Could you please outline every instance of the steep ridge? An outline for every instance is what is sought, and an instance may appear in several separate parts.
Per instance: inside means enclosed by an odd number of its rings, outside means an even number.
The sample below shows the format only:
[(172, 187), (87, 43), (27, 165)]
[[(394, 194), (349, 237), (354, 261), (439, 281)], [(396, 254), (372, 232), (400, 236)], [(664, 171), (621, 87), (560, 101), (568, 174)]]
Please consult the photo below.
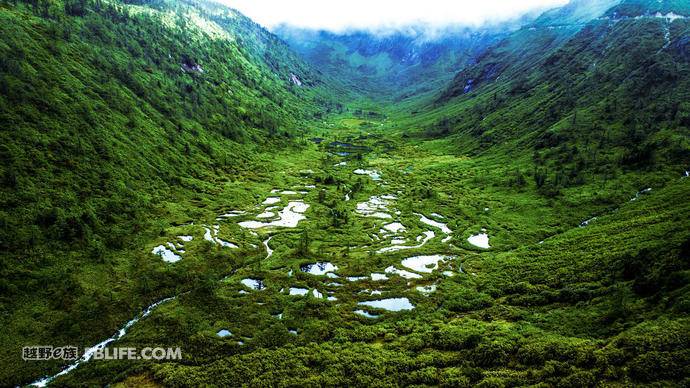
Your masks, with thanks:
[[(640, 169), (657, 169), (679, 174), (690, 164), (690, 147), (687, 142), (690, 108), (686, 103), (690, 92), (687, 36), (690, 25), (686, 6), (661, 6), (656, 2), (623, 2), (596, 18), (556, 45), (522, 45), (524, 31), (520, 31), (491, 49), (481, 61), (459, 73), (453, 83), (436, 101), (430, 112), (444, 117), (426, 128), (429, 134), (463, 134), (475, 139), (474, 152), (511, 145), (515, 151), (532, 154), (531, 169), (545, 194), (556, 195), (561, 188), (581, 184), (588, 179), (587, 172), (600, 175)], [(504, 47), (529, 47), (520, 60)], [(621, 16), (634, 6), (637, 11), (633, 16)]]
[(483, 83), (495, 80), (503, 73), (510, 74), (510, 71), (517, 73), (528, 70), (542, 61), (544, 56), (563, 45), (583, 28), (592, 20), (602, 15), (611, 7), (619, 2), (619, 0), (578, 0), (573, 1), (562, 7), (548, 11), (538, 17), (535, 21), (524, 26), (519, 30), (489, 49), (478, 59), (476, 64), (462, 70), (440, 98), (444, 100), (466, 93), (481, 86)]

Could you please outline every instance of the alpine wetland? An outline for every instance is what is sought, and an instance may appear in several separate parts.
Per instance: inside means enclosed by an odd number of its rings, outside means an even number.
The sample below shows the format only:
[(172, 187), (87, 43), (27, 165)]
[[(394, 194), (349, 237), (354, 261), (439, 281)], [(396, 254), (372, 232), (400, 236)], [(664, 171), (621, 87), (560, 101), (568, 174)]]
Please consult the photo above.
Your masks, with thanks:
[(73, 387), (685, 387), (690, 386), (690, 0), (381, 0), (0, 0), (0, 386)]

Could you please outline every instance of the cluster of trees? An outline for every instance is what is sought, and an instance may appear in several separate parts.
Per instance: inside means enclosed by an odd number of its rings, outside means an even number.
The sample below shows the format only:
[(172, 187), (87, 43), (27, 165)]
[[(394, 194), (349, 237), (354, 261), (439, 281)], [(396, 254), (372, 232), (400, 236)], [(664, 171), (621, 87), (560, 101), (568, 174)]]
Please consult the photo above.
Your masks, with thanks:
[(378, 119), (382, 119), (386, 117), (386, 115), (376, 111), (372, 111), (364, 110), (360, 108), (357, 108), (353, 110), (353, 114), (354, 116), (359, 118)]

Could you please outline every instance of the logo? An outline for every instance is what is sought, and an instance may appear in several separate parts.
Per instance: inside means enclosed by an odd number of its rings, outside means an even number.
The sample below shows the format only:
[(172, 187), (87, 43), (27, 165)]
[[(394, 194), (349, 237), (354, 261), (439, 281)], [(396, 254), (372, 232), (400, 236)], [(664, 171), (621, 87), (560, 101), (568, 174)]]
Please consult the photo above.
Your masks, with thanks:
[(74, 346), (52, 347), (54, 346), (28, 346), (22, 348), (22, 359), (26, 361), (36, 361), (59, 360), (75, 361), (79, 358), (78, 348)]
[[(147, 347), (140, 350), (136, 348), (121, 348), (115, 347), (111, 348), (97, 347), (85, 350), (85, 359), (104, 360), (182, 360), (182, 353), (180, 347), (174, 348)], [(28, 346), (22, 348), (22, 359), (26, 361), (43, 361), (54, 360), (77, 361), (81, 356), (77, 347), (73, 346), (54, 347), (52, 346)]]

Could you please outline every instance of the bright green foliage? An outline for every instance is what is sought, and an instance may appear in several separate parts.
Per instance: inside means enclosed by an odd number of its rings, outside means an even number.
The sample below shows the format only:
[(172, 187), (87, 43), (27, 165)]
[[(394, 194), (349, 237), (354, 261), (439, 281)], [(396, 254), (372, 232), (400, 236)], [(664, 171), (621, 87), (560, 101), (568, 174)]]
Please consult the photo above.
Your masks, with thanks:
[[(279, 39), (236, 12), (215, 4), (180, 1), (112, 2), (71, 0), (60, 2), (13, 2), (0, 5), (0, 179), (0, 326), (0, 385), (16, 386), (60, 370), (60, 362), (21, 362), (21, 346), (44, 344), (90, 346), (108, 337), (151, 302), (176, 295), (130, 329), (113, 347), (182, 347), (183, 361), (90, 361), (52, 383), (62, 386), (447, 386), (684, 386), (690, 380), (690, 210), (689, 146), (688, 21), (651, 18), (656, 11), (688, 15), (683, 1), (626, 1), (619, 5), (605, 0), (578, 2), (546, 14), (492, 46), (482, 48), (483, 56), (441, 91), (410, 77), (410, 90), (421, 92), (391, 105), (392, 95), (369, 94), (373, 79), (324, 76), (296, 56)], [(439, 213), (453, 232), (450, 242), (442, 242), (440, 232), (421, 247), (399, 252), (376, 253), (391, 242), (373, 240), (383, 223), (356, 213), (358, 204), (384, 194), (395, 194), (394, 214), (412, 240), (428, 230), (416, 214)], [(241, 226), (268, 196), (280, 196), (280, 206), (299, 197), (310, 206), (296, 228), (251, 231)], [(422, 279), (348, 280), (344, 278), (380, 273), (411, 255), (449, 255), (453, 257)], [(416, 308), (369, 318), (354, 314), (359, 302), (379, 298), (370, 292), (381, 289), (383, 297), (407, 297)], [(150, 250), (183, 235), (194, 236), (180, 262), (165, 263)], [(302, 265), (328, 260), (338, 266), (338, 279), (301, 272)], [(204, 239), (205, 227), (220, 224), (219, 238), (239, 245), (237, 249), (223, 248)], [(472, 247), (466, 239), (484, 229), (490, 235), (491, 249)], [(251, 290), (239, 282), (247, 278), (263, 280), (264, 290)], [(381, 172), (380, 182), (352, 172), (359, 168)], [(306, 296), (288, 296), (291, 286), (311, 290)], [(248, 212), (231, 219), (215, 218), (233, 210)], [(434, 284), (438, 288), (427, 296), (415, 288)], [(338, 299), (316, 298), (312, 289)], [(233, 336), (218, 338), (220, 329), (230, 330)], [(357, 92), (342, 90), (348, 80)], [(280, 194), (287, 189), (305, 193)]]
[[(1, 289), (3, 311), (12, 313), (7, 319), (20, 325), (3, 332), (3, 344), (19, 345), (4, 335), (33, 326), (36, 318), (46, 325), (31, 337), (72, 338), (82, 332), (84, 344), (91, 343), (157, 295), (164, 293), (160, 283), (183, 285), (191, 280), (162, 280), (156, 269), (136, 261), (121, 250), (139, 246), (160, 233), (161, 218), (172, 211), (160, 205), (165, 201), (207, 197), (216, 191), (215, 186), (261, 170), (253, 166), (258, 153), (290, 144), (302, 131), (301, 122), (317, 112), (315, 101), (323, 99), (317, 74), (264, 29), (231, 10), (208, 19), (202, 15), (210, 11), (179, 3), (173, 8), (161, 4), (157, 9), (114, 2), (49, 2), (6, 4), (0, 8), (0, 150), (1, 208), (0, 213)], [(95, 312), (107, 306), (118, 314), (105, 320)], [(183, 209), (173, 209), (179, 223), (191, 218)], [(0, 386), (11, 374), (26, 380), (19, 371), (3, 371)], [(291, 74), (302, 80), (304, 87), (299, 87), (291, 81)], [(33, 305), (35, 300), (45, 301), (45, 305)]]
[[(584, 184), (594, 174), (605, 179), (630, 170), (649, 169), (671, 170), (679, 174), (690, 166), (690, 123), (688, 119), (690, 94), (687, 33), (690, 23), (687, 19), (672, 20), (655, 16), (656, 7), (645, 10), (641, 19), (623, 17), (618, 14), (593, 21), (574, 34), (543, 26), (538, 22), (517, 32), (490, 51), (481, 62), (462, 71), (427, 114), (442, 118), (426, 128), (429, 135), (461, 134), (477, 140), (472, 151), (479, 153), (492, 148), (504, 148), (508, 143), (521, 152), (531, 154), (535, 181), (546, 196), (556, 196), (562, 188)], [(682, 15), (689, 14), (683, 6), (663, 9)], [(626, 8), (627, 2), (613, 9)]]

